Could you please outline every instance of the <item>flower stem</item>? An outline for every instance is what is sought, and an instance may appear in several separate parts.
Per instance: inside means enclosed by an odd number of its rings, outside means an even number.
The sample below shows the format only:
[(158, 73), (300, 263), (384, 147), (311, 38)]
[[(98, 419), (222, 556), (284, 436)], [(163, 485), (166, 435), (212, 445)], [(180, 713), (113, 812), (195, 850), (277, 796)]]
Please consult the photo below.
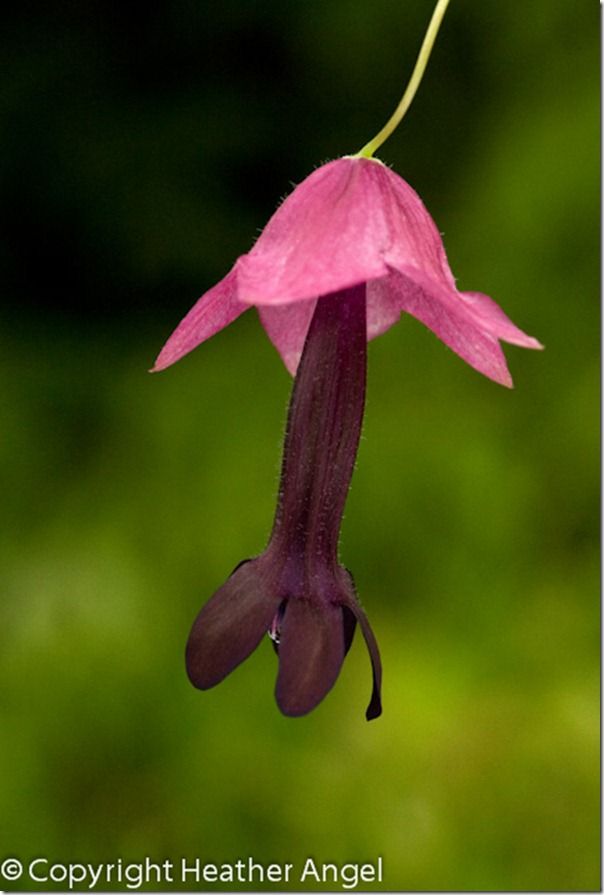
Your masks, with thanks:
[(392, 116), (376, 136), (363, 147), (354, 157), (372, 158), (376, 151), (394, 131), (403, 118), (412, 102), (423, 77), (439, 28), (450, 0), (438, 0), (425, 36), (410, 80), (403, 96)]

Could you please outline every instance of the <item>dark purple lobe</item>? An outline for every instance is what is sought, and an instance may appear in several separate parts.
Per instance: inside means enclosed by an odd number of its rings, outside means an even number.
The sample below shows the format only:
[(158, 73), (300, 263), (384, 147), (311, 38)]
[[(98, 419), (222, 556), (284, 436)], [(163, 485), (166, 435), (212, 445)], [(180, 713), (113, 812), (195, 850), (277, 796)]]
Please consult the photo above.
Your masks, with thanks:
[(279, 598), (268, 589), (263, 578), (260, 559), (253, 559), (241, 564), (206, 604), (197, 616), (189, 636), (186, 648), (186, 668), (189, 677), (194, 686), (200, 689), (209, 689), (217, 684), (250, 655), (264, 636), (279, 605)]
[(281, 641), (279, 647), (279, 671), (276, 686), (276, 700), (282, 712), (290, 716), (304, 715), (316, 707), (335, 683), (345, 656), (345, 645), (342, 609), (336, 605), (319, 606), (305, 599), (290, 599), (287, 604), (281, 630)]

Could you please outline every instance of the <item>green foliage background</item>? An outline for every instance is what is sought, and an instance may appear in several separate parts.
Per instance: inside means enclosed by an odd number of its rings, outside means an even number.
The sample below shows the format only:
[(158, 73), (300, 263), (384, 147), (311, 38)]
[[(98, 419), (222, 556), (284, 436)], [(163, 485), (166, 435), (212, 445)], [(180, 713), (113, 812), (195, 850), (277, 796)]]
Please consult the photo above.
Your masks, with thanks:
[(239, 560), (262, 550), (272, 521), (289, 380), (253, 311), (161, 376), (145, 372), (170, 331), (201, 292), (214, 283), (249, 246), (283, 196), (321, 161), (357, 150), (382, 124), (402, 92), (433, 5), (425, 0), (266, 2), (173, 0), (147, 9), (64, 3), (6, 13), (1, 40), (3, 288), (0, 419), (3, 523), (0, 541), (0, 857), (46, 855), (53, 861), (172, 859), (294, 861), (367, 861), (383, 855), (386, 889), (594, 889), (599, 886), (598, 317), (598, 12), (595, 4), (452, 2), (421, 90), (403, 126), (379, 153), (421, 194), (442, 232), (460, 287), (488, 292), (522, 328), (547, 345), (544, 353), (505, 349), (517, 388), (511, 392), (481, 378), (410, 317), (370, 345), (368, 411), (340, 547), (382, 646), (385, 715), (368, 725), (362, 717), (370, 687), (368, 660), (358, 637), (335, 689), (313, 714), (297, 721), (280, 717), (272, 697), (276, 661), (268, 642), (212, 693), (198, 693), (187, 682), (181, 656), (192, 618)]

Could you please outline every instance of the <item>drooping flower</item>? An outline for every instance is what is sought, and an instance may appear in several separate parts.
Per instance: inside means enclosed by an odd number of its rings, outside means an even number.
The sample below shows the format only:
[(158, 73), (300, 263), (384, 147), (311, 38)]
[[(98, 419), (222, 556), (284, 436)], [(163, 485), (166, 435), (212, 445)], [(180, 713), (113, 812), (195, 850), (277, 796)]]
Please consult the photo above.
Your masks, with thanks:
[(291, 717), (306, 714), (322, 700), (335, 682), (350, 644), (358, 621), (369, 650), (373, 671), (373, 691), (366, 715), (368, 720), (381, 714), (381, 666), (378, 647), (368, 621), (358, 601), (350, 573), (339, 564), (337, 554), (340, 525), (358, 447), (364, 407), (366, 368), (366, 335), (365, 286), (356, 286), (322, 299), (316, 305), (292, 393), (286, 431), (279, 498), (272, 534), (266, 550), (258, 557), (242, 562), (200, 612), (191, 631), (186, 650), (187, 671), (193, 684), (202, 690), (216, 685), (256, 648), (268, 631), (280, 656), (275, 698), (281, 710)]
[(437, 228), (418, 195), (402, 178), (376, 159), (363, 157), (343, 157), (319, 167), (288, 196), (272, 217), (249, 253), (240, 257), (228, 275), (200, 298), (166, 342), (154, 366), (155, 371), (169, 366), (238, 317), (252, 305), (257, 305), (262, 323), (291, 374), (296, 371), (317, 298), (357, 285), (367, 284), (367, 335), (370, 340), (388, 330), (405, 312), (417, 318), (471, 366), (502, 385), (513, 385), (499, 340), (527, 348), (540, 348), (540, 343), (517, 328), (491, 298), (478, 292), (458, 292)]
[(419, 197), (406, 182), (372, 156), (402, 119), (418, 87), (448, 1), (438, 1), (409, 84), (392, 118), (359, 153), (325, 164), (306, 178), (280, 206), (249, 253), (240, 257), (225, 278), (202, 296), (168, 339), (155, 363), (154, 370), (165, 369), (255, 304), (265, 329), (295, 379), (286, 432), (279, 500), (270, 542), (263, 554), (240, 564), (199, 613), (187, 642), (187, 672), (194, 685), (204, 690), (217, 684), (250, 654), (268, 631), (280, 655), (276, 699), (284, 714), (302, 715), (314, 708), (334, 685), (358, 621), (369, 649), (373, 672), (373, 692), (366, 715), (369, 720), (381, 713), (381, 665), (377, 643), (358, 601), (350, 574), (339, 564), (337, 553), (339, 529), (360, 436), (365, 394), (366, 342), (390, 328), (404, 312), (417, 318), (464, 360), (486, 376), (506, 386), (513, 385), (499, 341), (540, 349), (540, 343), (517, 328), (488, 295), (457, 290), (438, 230)]

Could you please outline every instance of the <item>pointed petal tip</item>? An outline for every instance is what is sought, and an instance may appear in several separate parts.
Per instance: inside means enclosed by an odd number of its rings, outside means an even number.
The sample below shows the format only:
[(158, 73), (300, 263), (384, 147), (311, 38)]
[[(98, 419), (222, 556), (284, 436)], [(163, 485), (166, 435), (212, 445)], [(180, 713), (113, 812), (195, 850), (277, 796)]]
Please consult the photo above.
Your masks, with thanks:
[(535, 338), (522, 333), (522, 337), (513, 338), (506, 338), (502, 336), (498, 337), (507, 343), (515, 346), (533, 350), (544, 350), (545, 346)]
[(152, 374), (160, 372), (167, 368), (170, 365), (167, 363), (162, 363), (160, 359), (161, 357), (161, 353), (156, 359), (153, 365), (147, 372)]
[(173, 365), (193, 349), (191, 348), (184, 350), (174, 350), (171, 344), (172, 336), (164, 346), (157, 357), (153, 365), (147, 372), (157, 373), (162, 371)]
[(280, 356), (287, 370), (292, 377), (296, 375), (306, 337), (316, 305), (316, 300), (310, 299), (293, 304), (277, 306), (259, 306), (257, 310), (262, 324), (267, 334)]
[(151, 372), (157, 372), (170, 366), (192, 351), (202, 343), (227, 326), (248, 309), (246, 305), (237, 301), (236, 272), (237, 263), (225, 277), (201, 296), (181, 321), (163, 346), (156, 360)]
[(162, 371), (173, 365), (197, 347), (197, 343), (184, 348), (174, 344), (177, 341), (171, 336), (158, 355), (150, 371), (154, 373)]

